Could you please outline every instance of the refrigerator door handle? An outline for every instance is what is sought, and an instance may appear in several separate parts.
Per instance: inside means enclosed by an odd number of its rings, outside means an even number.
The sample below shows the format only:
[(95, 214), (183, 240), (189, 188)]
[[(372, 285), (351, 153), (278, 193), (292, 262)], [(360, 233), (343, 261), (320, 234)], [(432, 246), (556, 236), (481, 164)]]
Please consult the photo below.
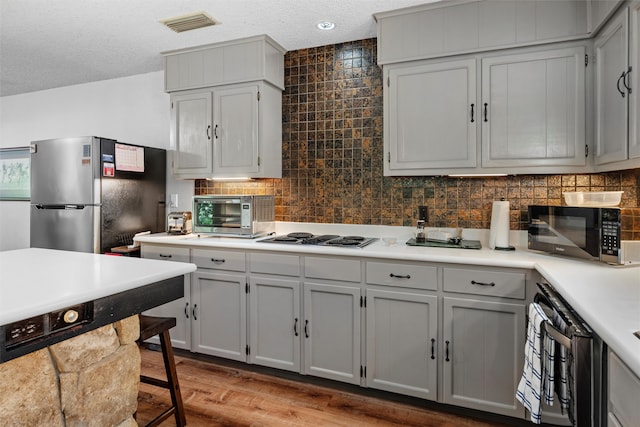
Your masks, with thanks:
[(36, 209), (49, 209), (70, 210), (81, 210), (85, 208), (85, 205), (51, 205), (39, 204), (35, 204)]

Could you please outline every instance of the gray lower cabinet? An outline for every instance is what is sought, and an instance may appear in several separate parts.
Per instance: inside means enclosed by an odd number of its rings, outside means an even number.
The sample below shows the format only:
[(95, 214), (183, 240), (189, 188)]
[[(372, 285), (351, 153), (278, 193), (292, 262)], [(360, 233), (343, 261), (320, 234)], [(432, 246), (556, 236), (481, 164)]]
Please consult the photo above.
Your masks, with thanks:
[(301, 342), (302, 333), (301, 302), (300, 257), (296, 255), (261, 252), (250, 252), (249, 256), (249, 290), (248, 305), (249, 363), (301, 373)]
[(355, 384), (360, 384), (361, 349), (361, 324), (360, 301), (361, 291), (359, 287), (315, 282), (304, 282), (304, 321), (302, 327), (302, 331), (304, 342), (304, 374)]
[(367, 289), (366, 324), (366, 385), (369, 387), (437, 401), (437, 327), (438, 319), (437, 296), (420, 294), (415, 292)]
[(442, 380), (443, 402), (454, 405), (521, 418), (525, 416), (525, 410), (514, 397), (522, 371), (526, 333), (526, 284), (524, 272), (483, 268), (443, 268), (443, 288), (444, 292), (442, 322), (444, 359)]
[(640, 380), (618, 357), (615, 353), (609, 350), (608, 365), (608, 406), (607, 423), (608, 427), (628, 427), (640, 425), (640, 407), (638, 404), (638, 399), (640, 395)]
[(443, 303), (443, 333), (444, 353), (443, 378), (443, 402), (450, 404), (521, 418), (524, 416), (524, 408), (515, 400), (515, 393), (522, 371), (523, 354), (525, 339), (525, 309), (523, 305), (507, 303), (480, 301), (471, 299), (453, 298), (445, 297)]
[(253, 275), (250, 279), (249, 306), (249, 343), (250, 347), (249, 362), (252, 363), (295, 372), (300, 372), (301, 362), (301, 327), (300, 292), (301, 286), (300, 281), (287, 278), (257, 277)]
[(192, 351), (226, 358), (239, 361), (246, 361), (246, 348), (247, 344), (246, 329), (246, 276), (239, 274), (229, 274), (199, 269), (192, 274)]
[[(176, 326), (170, 330), (171, 343), (174, 348), (190, 350), (191, 346), (191, 274), (184, 276), (184, 297), (147, 311), (143, 313), (151, 316), (168, 317), (172, 317), (176, 318)], [(183, 262), (190, 262), (190, 249), (185, 247), (165, 246), (148, 245), (144, 244), (141, 249), (141, 258)], [(154, 337), (147, 341), (158, 344), (160, 338)]]
[(246, 266), (246, 259), (244, 251), (194, 248), (191, 252), (191, 262), (197, 265), (198, 269), (192, 275), (192, 287), (191, 291), (192, 305), (192, 341), (191, 350), (197, 352), (245, 362), (247, 358), (247, 325), (246, 296), (247, 287)]
[[(388, 260), (366, 260), (358, 257), (302, 256), (289, 252), (223, 250), (219, 248), (190, 248), (144, 244), (141, 252), (145, 258), (191, 261), (199, 267), (185, 282), (185, 298), (155, 309), (148, 313), (176, 317), (179, 325), (171, 332), (174, 346), (201, 353), (329, 379), (518, 418), (525, 418), (525, 410), (515, 399), (515, 392), (522, 370), (526, 325), (526, 270)], [(614, 406), (609, 407), (614, 420), (625, 427), (626, 413), (617, 414)]]

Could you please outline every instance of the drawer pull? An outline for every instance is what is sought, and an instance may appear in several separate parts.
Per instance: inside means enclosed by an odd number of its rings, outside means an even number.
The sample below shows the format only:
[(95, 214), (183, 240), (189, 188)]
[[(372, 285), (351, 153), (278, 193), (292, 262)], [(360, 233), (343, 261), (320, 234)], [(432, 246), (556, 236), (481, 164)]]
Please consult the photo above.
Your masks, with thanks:
[(431, 358), (432, 360), (435, 359), (435, 342), (436, 340), (432, 338), (431, 341)]
[(295, 318), (294, 325), (294, 336), (298, 337), (296, 336), (300, 335), (298, 333), (298, 318)]
[(495, 286), (495, 283), (493, 282), (488, 283), (484, 282), (480, 282), (473, 280), (472, 279), (470, 283), (474, 285), (485, 286)]
[(189, 311), (188, 306), (189, 308), (189, 303), (187, 302), (184, 309), (184, 313), (186, 318), (189, 319)]
[(172, 258), (172, 255), (159, 254), (160, 259), (161, 258), (164, 258), (169, 259), (167, 258)]
[(450, 361), (449, 354), (449, 345), (450, 341), (446, 340), (448, 341), (445, 341), (446, 346), (445, 347), (445, 361), (448, 362)]
[(193, 318), (194, 320), (198, 320), (197, 317), (197, 304), (194, 304), (192, 311)]
[(211, 258), (211, 260), (212, 262), (217, 264), (221, 264), (225, 262), (225, 259), (219, 259)]
[(304, 329), (305, 337), (308, 338), (309, 338), (308, 329), (308, 325), (309, 321), (307, 320), (305, 320), (305, 324)]
[(398, 275), (391, 273), (390, 273), (389, 277), (392, 278), (409, 279), (412, 277), (409, 275)]

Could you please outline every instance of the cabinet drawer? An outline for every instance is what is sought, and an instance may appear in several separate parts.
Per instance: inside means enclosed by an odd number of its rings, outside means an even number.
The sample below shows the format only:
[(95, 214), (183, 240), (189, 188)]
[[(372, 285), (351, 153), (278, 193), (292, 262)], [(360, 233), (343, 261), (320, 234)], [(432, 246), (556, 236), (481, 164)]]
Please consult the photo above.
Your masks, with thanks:
[(311, 257), (304, 257), (304, 273), (305, 277), (353, 282), (361, 282), (360, 260)]
[(525, 273), (520, 273), (499, 271), (445, 268), (444, 271), (444, 291), (499, 297), (518, 299), (525, 299)]
[(192, 249), (192, 262), (197, 265), (198, 268), (202, 268), (245, 272), (245, 256), (244, 252), (237, 252), (222, 250), (200, 249)]
[(189, 248), (180, 247), (164, 246), (142, 245), (141, 252), (142, 258), (160, 260), (182, 262), (190, 262), (189, 253)]
[(366, 277), (366, 282), (370, 284), (396, 286), (432, 290), (437, 290), (437, 267), (428, 265), (380, 262), (367, 262), (365, 271)]
[(250, 271), (253, 273), (259, 273), (296, 276), (300, 276), (300, 260), (298, 256), (266, 253), (250, 253)]

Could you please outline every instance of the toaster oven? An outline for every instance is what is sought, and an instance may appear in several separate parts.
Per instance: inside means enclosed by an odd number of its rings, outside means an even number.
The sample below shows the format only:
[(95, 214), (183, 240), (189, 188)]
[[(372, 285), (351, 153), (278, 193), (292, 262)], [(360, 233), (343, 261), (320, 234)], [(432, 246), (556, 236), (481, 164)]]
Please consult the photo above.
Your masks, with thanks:
[(194, 196), (193, 201), (193, 232), (213, 235), (252, 238), (266, 235), (275, 231), (275, 204), (273, 195), (210, 195), (206, 196)]

